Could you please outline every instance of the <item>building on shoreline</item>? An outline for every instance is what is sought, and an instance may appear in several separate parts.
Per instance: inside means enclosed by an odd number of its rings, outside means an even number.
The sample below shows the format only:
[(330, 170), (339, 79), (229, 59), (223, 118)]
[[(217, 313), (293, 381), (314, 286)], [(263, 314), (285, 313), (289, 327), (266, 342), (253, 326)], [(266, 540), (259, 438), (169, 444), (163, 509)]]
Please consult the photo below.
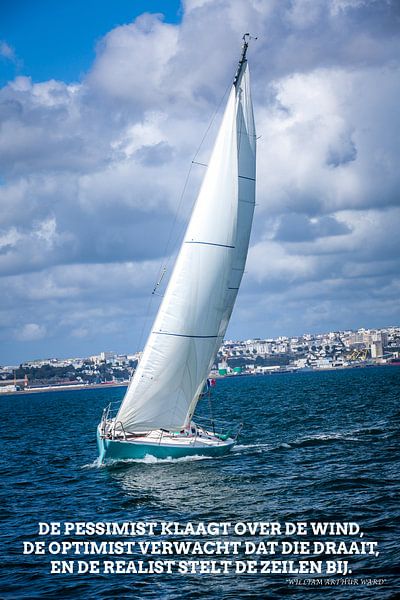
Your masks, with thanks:
[[(300, 336), (280, 336), (276, 338), (252, 339), (241, 341), (227, 340), (221, 345), (213, 368), (213, 375), (268, 373), (301, 370), (321, 370), (389, 363), (400, 360), (400, 327), (394, 326), (380, 329), (364, 329), (339, 331), (316, 334), (306, 333)], [(105, 382), (112, 382), (116, 383), (129, 380), (142, 354), (141, 352), (126, 355), (108, 351), (104, 351), (86, 358), (51, 358), (27, 361), (18, 366), (8, 366), (0, 367), (0, 387), (16, 385), (17, 379), (20, 390), (26, 388), (29, 379), (29, 385), (66, 384), (97, 384)]]

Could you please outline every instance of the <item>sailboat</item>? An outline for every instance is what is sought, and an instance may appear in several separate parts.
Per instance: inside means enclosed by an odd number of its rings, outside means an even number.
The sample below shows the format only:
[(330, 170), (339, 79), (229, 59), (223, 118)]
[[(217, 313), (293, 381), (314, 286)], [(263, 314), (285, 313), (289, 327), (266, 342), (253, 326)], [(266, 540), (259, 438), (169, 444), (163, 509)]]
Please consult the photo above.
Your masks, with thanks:
[(210, 427), (193, 421), (193, 415), (197, 404), (203, 393), (211, 368), (224, 337), (245, 268), (255, 203), (256, 157), (256, 137), (250, 87), (249, 70), (246, 56), (250, 34), (244, 34), (240, 59), (205, 175), (169, 282), (139, 363), (120, 406), (115, 415), (111, 405), (105, 408), (97, 432), (100, 465), (107, 460), (142, 459), (148, 456), (159, 458), (177, 458), (195, 455), (220, 456), (229, 452), (236, 443), (237, 435), (216, 430), (214, 421)]

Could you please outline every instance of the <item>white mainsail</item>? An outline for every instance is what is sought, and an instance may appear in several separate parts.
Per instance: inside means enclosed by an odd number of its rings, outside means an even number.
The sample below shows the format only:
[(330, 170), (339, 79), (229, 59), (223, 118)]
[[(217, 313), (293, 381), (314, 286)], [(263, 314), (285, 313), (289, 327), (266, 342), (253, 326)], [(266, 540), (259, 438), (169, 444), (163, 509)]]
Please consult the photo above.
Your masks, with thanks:
[(178, 430), (189, 423), (227, 327), (245, 267), (255, 201), (255, 181), (256, 139), (247, 62), (245, 58), (246, 45), (229, 98), (205, 176), (170, 280), (139, 364), (116, 417), (116, 428), (121, 423), (126, 431), (143, 432), (157, 429)]

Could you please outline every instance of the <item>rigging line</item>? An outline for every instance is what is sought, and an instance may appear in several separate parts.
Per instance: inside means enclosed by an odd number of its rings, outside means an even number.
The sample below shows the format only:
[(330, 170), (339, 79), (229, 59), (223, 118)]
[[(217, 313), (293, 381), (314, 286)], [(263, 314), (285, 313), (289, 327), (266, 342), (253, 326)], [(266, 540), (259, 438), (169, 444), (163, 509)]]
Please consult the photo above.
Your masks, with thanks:
[(164, 276), (166, 272), (166, 268), (165, 266), (162, 270), (161, 274), (157, 282), (156, 283), (152, 292), (153, 296), (156, 293), (157, 289), (161, 283)]
[[(198, 147), (197, 148), (190, 165), (185, 181), (175, 214), (173, 222), (165, 249), (164, 253), (164, 257), (167, 257), (165, 263), (165, 271), (169, 266), (173, 257), (168, 255), (174, 230), (176, 225), (188, 183), (193, 165), (196, 164), (207, 167), (208, 165), (198, 162), (195, 160), (199, 153), (204, 142), (219, 111), (232, 84), (229, 83), (222, 97), (212, 115), (210, 121)], [(161, 267), (158, 274), (158, 279), (160, 278), (162, 267)]]
[(211, 419), (211, 423), (213, 430), (214, 436), (215, 434), (215, 422), (214, 418), (213, 409), (211, 398), (211, 387), (208, 391), (208, 399), (209, 411)]
[(201, 148), (216, 117), (223, 103), (228, 92), (231, 88), (232, 87), (232, 83), (230, 81), (219, 103), (212, 116), (208, 126), (195, 153), (193, 158), (192, 163), (196, 161), (195, 160), (200, 151)]
[[(178, 217), (186, 190), (190, 176), (192, 168), (192, 164), (190, 164), (185, 180), (183, 188), (180, 196), (177, 208), (175, 211), (174, 218), (169, 234), (163, 255), (164, 257), (168, 256), (168, 253), (170, 249), (171, 242)], [(162, 270), (166, 271), (168, 264), (170, 261), (170, 257), (166, 259), (164, 268), (161, 267), (159, 271), (159, 277), (160, 279)]]
[(168, 255), (174, 231), (178, 218), (192, 169), (193, 164), (197, 164), (195, 160), (200, 151), (200, 150), (219, 111), (224, 101), (226, 96), (232, 85), (230, 81), (217, 107), (212, 115), (211, 119), (198, 147), (194, 155), (188, 170), (184, 184), (175, 213), (173, 223), (171, 227), (163, 255), (166, 259), (164, 265), (161, 264), (159, 269), (155, 286), (152, 293), (149, 298), (140, 336), (138, 351), (140, 351), (144, 336), (144, 332), (147, 326), (153, 297), (156, 295), (155, 293), (171, 262), (172, 257)]
[[(188, 171), (180, 197), (177, 208), (175, 212), (174, 219), (164, 251), (164, 257), (167, 256), (173, 233), (175, 227), (186, 190), (191, 172), (193, 164), (198, 164), (204, 166), (208, 166), (203, 163), (198, 162), (195, 160), (206, 138), (228, 92), (232, 86), (231, 80), (226, 88), (224, 93), (211, 118), (207, 128), (193, 157), (193, 159), (189, 167)], [(145, 316), (139, 341), (138, 351), (140, 351), (141, 346), (144, 336), (144, 332), (149, 316), (151, 305), (153, 298), (156, 294), (156, 291), (160, 284), (166, 272), (172, 257), (167, 257), (164, 267), (161, 263), (156, 281), (157, 281), (149, 298)], [(238, 151), (240, 151), (241, 135), (241, 123), (239, 129), (239, 138)], [(244, 43), (246, 43), (246, 35), (250, 35), (246, 33), (243, 37)], [(240, 118), (243, 123), (244, 121), (244, 115), (242, 114)]]
[[(249, 137), (244, 114), (243, 105), (240, 106), (239, 115), (238, 129), (237, 138), (238, 156), (240, 162), (240, 152), (242, 141), (242, 135), (246, 135)], [(238, 177), (242, 178), (244, 176), (238, 175)], [(240, 91), (239, 94), (243, 94), (243, 91)], [(238, 99), (240, 103), (240, 96)]]
[[(149, 319), (150, 310), (153, 298), (153, 295), (149, 295), (144, 319), (142, 321), (142, 326), (141, 331), (138, 342), (136, 352), (139, 353), (142, 349), (142, 344), (144, 337), (144, 332), (147, 325), (148, 317)], [(133, 374), (130, 380), (131, 382), (133, 378)], [(137, 368), (138, 367), (136, 367), (135, 372)]]
[[(193, 165), (198, 165), (208, 167), (208, 165), (202, 162), (196, 161), (196, 159), (211, 128), (220, 109), (228, 93), (232, 86), (232, 82), (229, 82), (217, 106), (212, 115), (209, 123), (193, 157), (185, 183), (179, 203), (178, 208), (176, 212), (173, 225), (171, 230), (171, 234), (168, 241), (168, 246), (172, 236), (172, 232), (175, 226), (177, 220), (177, 216), (180, 208), (187, 185), (188, 181)], [(167, 267), (171, 261), (171, 257), (168, 257), (166, 263)], [(167, 251), (163, 254), (166, 255)], [(192, 209), (193, 211), (193, 204)]]
[[(137, 351), (140, 352), (144, 338), (145, 329), (147, 329), (149, 320), (152, 302), (154, 296), (159, 296), (156, 292), (164, 277), (170, 262), (170, 257), (165, 260), (164, 265), (160, 265), (157, 277), (156, 283), (150, 296), (148, 301), (139, 339), (139, 346)], [(175, 212), (173, 223), (171, 227), (163, 255), (165, 258), (170, 246), (173, 233), (177, 220), (189, 179), (192, 167), (192, 163), (187, 173), (183, 188), (180, 197), (177, 208)]]

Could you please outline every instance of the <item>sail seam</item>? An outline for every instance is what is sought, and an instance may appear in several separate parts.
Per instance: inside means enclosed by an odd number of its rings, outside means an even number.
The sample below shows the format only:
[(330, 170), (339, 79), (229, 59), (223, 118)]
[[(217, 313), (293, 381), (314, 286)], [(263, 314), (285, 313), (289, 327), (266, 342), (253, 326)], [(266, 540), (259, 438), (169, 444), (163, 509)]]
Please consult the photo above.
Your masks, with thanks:
[(192, 338), (203, 339), (214, 339), (218, 337), (217, 335), (195, 335), (181, 334), (166, 332), (161, 332), (153, 331), (154, 334), (162, 335), (166, 335), (178, 337)]
[(191, 244), (198, 244), (215, 246), (234, 249), (235, 247), (236, 246), (230, 245), (215, 243), (200, 241), (187, 241), (184, 243)]
[[(257, 139), (257, 136), (255, 134), (247, 133), (243, 133), (243, 130), (242, 130), (238, 132), (238, 135), (243, 136), (250, 137), (248, 138), (253, 138)], [(202, 163), (197, 163), (200, 164)]]
[(256, 179), (254, 178), (249, 177), (240, 175), (238, 175), (238, 177), (244, 179), (252, 181), (256, 181)]

